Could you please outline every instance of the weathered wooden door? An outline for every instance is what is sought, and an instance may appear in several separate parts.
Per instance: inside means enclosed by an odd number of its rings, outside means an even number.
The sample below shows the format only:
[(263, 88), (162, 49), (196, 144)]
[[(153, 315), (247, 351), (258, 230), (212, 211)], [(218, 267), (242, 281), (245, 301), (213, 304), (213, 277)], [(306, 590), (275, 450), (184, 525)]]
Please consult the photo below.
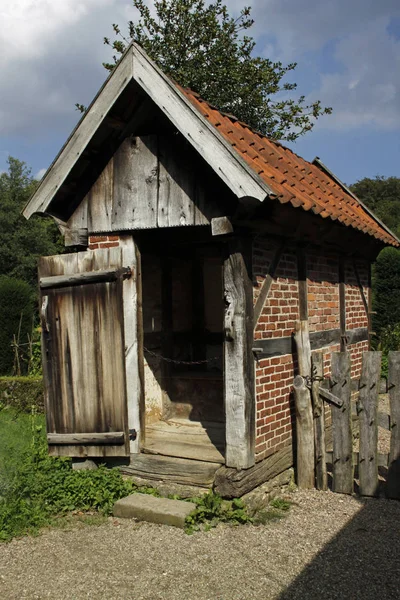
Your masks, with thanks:
[(42, 258), (39, 264), (39, 279), (40, 291), (47, 433), (50, 454), (77, 457), (89, 456), (96, 457), (128, 456), (132, 452), (137, 452), (140, 426), (139, 409), (141, 395), (138, 332), (137, 256), (132, 238), (125, 246)]

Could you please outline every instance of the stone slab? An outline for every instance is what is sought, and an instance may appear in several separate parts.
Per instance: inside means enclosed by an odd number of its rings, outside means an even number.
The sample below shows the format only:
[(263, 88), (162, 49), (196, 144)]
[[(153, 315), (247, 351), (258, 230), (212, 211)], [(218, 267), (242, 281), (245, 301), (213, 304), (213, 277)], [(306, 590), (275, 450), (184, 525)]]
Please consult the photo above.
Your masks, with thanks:
[(134, 518), (138, 520), (184, 528), (186, 517), (196, 509), (196, 505), (194, 503), (164, 498), (159, 498), (146, 494), (136, 493), (117, 501), (114, 505), (113, 513), (115, 517), (126, 518)]

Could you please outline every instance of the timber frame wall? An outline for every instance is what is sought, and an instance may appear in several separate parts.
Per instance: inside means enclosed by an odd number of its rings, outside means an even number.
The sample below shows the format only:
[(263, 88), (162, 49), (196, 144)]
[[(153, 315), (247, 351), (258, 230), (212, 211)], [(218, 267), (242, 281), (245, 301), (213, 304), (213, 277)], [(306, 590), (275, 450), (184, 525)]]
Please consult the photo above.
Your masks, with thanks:
[(254, 299), (256, 319), (254, 334), (254, 345), (257, 349), (256, 376), (256, 458), (257, 462), (274, 452), (292, 444), (293, 425), (295, 420), (292, 390), (293, 378), (298, 373), (296, 361), (292, 351), (292, 337), (296, 320), (308, 318), (312, 351), (320, 349), (324, 356), (324, 375), (328, 377), (331, 371), (330, 358), (331, 352), (347, 349), (351, 355), (353, 379), (360, 376), (363, 351), (369, 350), (369, 317), (370, 263), (359, 259), (355, 260), (317, 248), (286, 245), (257, 236), (253, 246), (253, 261)]

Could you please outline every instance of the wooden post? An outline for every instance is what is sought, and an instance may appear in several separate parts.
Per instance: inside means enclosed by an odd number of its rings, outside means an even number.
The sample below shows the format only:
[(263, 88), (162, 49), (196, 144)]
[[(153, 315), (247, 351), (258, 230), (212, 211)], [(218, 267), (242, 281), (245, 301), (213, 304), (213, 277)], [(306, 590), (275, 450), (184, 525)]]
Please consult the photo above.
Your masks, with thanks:
[(345, 275), (345, 267), (344, 256), (340, 254), (339, 261), (339, 300), (340, 322), (340, 351), (343, 352), (345, 351), (347, 346), (346, 331), (346, 298)]
[(387, 498), (400, 499), (400, 352), (389, 352), (389, 365), (388, 382), (391, 418), (391, 436), (389, 462), (388, 479), (386, 492)]
[(314, 463), (315, 459), (314, 448), (314, 432), (312, 406), (310, 391), (306, 384), (305, 378), (311, 376), (311, 350), (308, 326), (308, 321), (303, 320), (296, 323), (296, 327), (295, 340), (297, 348), (298, 361), (300, 376), (297, 376), (294, 381), (294, 387), (296, 411), (297, 466), (297, 482), (299, 487), (303, 489), (314, 488)]
[(376, 496), (378, 492), (378, 458), (377, 454), (378, 434), (378, 423), (377, 418), (378, 400), (381, 366), (381, 352), (363, 352), (362, 372), (360, 380), (358, 409), (360, 437), (359, 446), (359, 487), (360, 495), (365, 496)]
[(336, 352), (332, 354), (332, 370), (333, 393), (344, 402), (340, 408), (332, 404), (333, 455), (333, 492), (351, 494), (353, 490), (352, 438), (351, 413), (351, 366), (349, 353), (345, 352)]
[(226, 466), (239, 469), (251, 467), (255, 462), (255, 400), (253, 344), (253, 296), (251, 270), (251, 241), (234, 239), (229, 245), (229, 254), (224, 262), (224, 296), (226, 305), (224, 319), (225, 340), (224, 345), (224, 358), (225, 368), (224, 377), (225, 399), (226, 429)]
[(311, 391), (312, 395), (314, 419), (315, 462), (316, 472), (316, 488), (324, 491), (328, 489), (327, 478), (326, 455), (325, 428), (325, 414), (323, 402), (319, 394), (320, 380), (323, 376), (323, 352), (315, 352), (312, 356), (312, 386)]
[(314, 488), (314, 450), (313, 421), (311, 409), (310, 392), (306, 384), (304, 377), (297, 375), (293, 383), (295, 399), (296, 411), (297, 466), (297, 483), (299, 488), (304, 489), (309, 489)]

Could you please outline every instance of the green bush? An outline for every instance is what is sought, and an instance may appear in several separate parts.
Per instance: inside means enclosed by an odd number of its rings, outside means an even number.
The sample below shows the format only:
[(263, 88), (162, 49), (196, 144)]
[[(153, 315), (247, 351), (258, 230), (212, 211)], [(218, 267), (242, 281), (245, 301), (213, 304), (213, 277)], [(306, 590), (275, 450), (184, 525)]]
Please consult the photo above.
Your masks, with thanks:
[(0, 377), (0, 407), (9, 406), (14, 408), (19, 412), (31, 413), (33, 407), (36, 412), (43, 412), (44, 406), (44, 396), (43, 381), (41, 377), (32, 377), (23, 376), (19, 377)]
[(400, 322), (400, 251), (394, 248), (388, 247), (383, 250), (379, 255), (376, 262), (374, 272), (374, 308), (375, 314), (373, 320), (374, 329), (380, 340), (382, 331), (386, 328), (391, 328)]
[(5, 375), (17, 374), (21, 372), (27, 371), (27, 361), (21, 360), (19, 353), (17, 362), (14, 351), (12, 347), (13, 335), (20, 344), (28, 344), (28, 336), (32, 331), (32, 326), (34, 315), (34, 295), (29, 284), (21, 280), (15, 279), (5, 276), (0, 276), (0, 374)]
[[(55, 458), (48, 456), (43, 424), (43, 416), (32, 414), (32, 416), (22, 415), (21, 425), (18, 429), (19, 436), (24, 435), (20, 446), (16, 440), (1, 441), (0, 454), (0, 541), (7, 541), (16, 536), (35, 532), (41, 527), (52, 523), (54, 516), (77, 510), (97, 510), (109, 515), (115, 501), (135, 491), (147, 491), (136, 487), (132, 482), (124, 480), (117, 469), (107, 469), (104, 465), (93, 471), (73, 471), (70, 458)], [(11, 428), (17, 417), (16, 412), (6, 408), (0, 414), (4, 428)]]

